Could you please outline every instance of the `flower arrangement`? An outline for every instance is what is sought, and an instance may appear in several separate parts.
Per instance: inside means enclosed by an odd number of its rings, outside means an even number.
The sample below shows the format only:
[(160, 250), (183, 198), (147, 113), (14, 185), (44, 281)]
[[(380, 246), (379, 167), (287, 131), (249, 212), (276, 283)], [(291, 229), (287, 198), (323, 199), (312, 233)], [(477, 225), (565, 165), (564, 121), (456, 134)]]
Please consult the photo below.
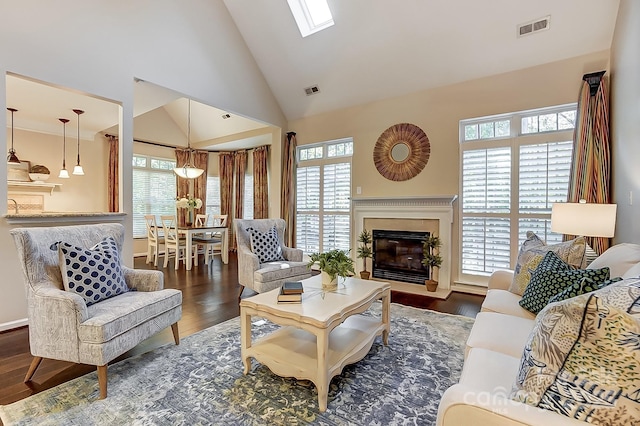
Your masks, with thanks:
[(176, 206), (177, 208), (181, 208), (198, 209), (202, 207), (202, 200), (199, 198), (195, 198), (193, 197), (189, 194), (188, 193), (186, 197), (178, 198), (176, 200)]

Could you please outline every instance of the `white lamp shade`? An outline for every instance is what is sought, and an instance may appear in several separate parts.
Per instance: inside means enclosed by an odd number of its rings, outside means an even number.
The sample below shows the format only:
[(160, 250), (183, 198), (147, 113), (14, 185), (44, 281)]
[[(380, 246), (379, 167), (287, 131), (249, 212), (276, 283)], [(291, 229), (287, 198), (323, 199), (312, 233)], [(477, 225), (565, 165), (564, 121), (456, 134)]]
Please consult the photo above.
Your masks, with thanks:
[(600, 237), (612, 238), (615, 233), (615, 228), (617, 204), (571, 203), (554, 203), (552, 207), (551, 226), (551, 231), (568, 235)]
[(67, 169), (61, 169), (59, 173), (58, 178), (68, 178), (70, 177), (68, 172)]
[(204, 170), (202, 169), (197, 168), (188, 166), (183, 166), (185, 167), (180, 167), (174, 168), (174, 172), (179, 176), (183, 178), (192, 179), (196, 178), (203, 174)]
[(78, 165), (74, 166), (74, 169), (72, 173), (74, 175), (84, 175), (83, 167), (81, 165)]

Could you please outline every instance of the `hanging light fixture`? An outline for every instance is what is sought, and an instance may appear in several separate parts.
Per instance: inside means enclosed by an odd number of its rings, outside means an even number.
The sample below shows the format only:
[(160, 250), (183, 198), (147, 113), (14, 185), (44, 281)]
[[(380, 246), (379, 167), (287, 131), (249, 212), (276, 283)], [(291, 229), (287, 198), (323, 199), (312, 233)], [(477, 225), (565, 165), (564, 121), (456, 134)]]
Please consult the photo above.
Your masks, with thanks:
[(59, 173), (58, 177), (61, 178), (68, 178), (70, 177), (68, 172), (66, 168), (66, 123), (69, 122), (69, 119), (61, 118), (59, 118), (59, 121), (63, 123), (63, 157), (62, 168)]
[(11, 147), (8, 153), (7, 162), (10, 164), (19, 164), (21, 163), (16, 154), (15, 155), (14, 144), (14, 121), (13, 115), (14, 117), (14, 112), (17, 112), (17, 109), (11, 108), (7, 108), (11, 113)]
[(73, 112), (77, 114), (78, 118), (78, 122), (77, 127), (78, 125), (77, 140), (77, 164), (76, 164), (72, 173), (74, 175), (84, 175), (83, 167), (81, 166), (80, 161), (80, 155), (79, 151), (80, 145), (80, 115), (84, 113), (84, 111), (82, 110), (77, 109), (73, 109)]
[(174, 168), (174, 172), (180, 177), (189, 179), (193, 179), (199, 177), (205, 170), (197, 168), (192, 165), (192, 154), (193, 152), (190, 146), (190, 134), (191, 112), (191, 101), (189, 98), (188, 103), (188, 129), (187, 133), (188, 151), (188, 157), (187, 161), (183, 166)]

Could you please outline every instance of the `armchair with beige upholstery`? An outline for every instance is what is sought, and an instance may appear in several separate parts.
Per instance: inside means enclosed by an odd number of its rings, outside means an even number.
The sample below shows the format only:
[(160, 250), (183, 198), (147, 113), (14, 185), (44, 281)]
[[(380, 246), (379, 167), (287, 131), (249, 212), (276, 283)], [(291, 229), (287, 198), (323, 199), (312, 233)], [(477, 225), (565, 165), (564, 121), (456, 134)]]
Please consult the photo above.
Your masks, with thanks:
[(28, 308), (30, 350), (34, 358), (25, 378), (25, 382), (30, 381), (43, 358), (47, 358), (97, 366), (100, 395), (100, 399), (107, 397), (107, 364), (139, 343), (163, 329), (171, 325), (175, 342), (179, 345), (179, 338), (177, 322), (182, 316), (182, 292), (174, 289), (163, 289), (164, 274), (160, 271), (131, 269), (121, 264), (122, 275), (128, 291), (89, 305), (79, 293), (64, 290), (56, 243), (61, 242), (77, 247), (89, 249), (109, 237), (113, 237), (118, 253), (121, 253), (124, 236), (124, 227), (119, 224), (87, 225), (48, 227), (16, 228), (10, 231), (16, 244), (25, 282)]
[[(307, 262), (303, 262), (303, 253), (301, 249), (290, 248), (283, 245), (284, 237), (285, 223), (284, 219), (257, 219), (253, 220), (235, 219), (234, 227), (237, 243), (238, 273), (238, 279), (241, 286), (240, 296), (246, 286), (258, 293), (269, 291), (279, 287), (286, 281), (296, 281), (311, 277), (311, 272), (307, 265)], [(270, 230), (274, 225), (276, 228), (280, 246), (284, 260), (261, 263), (259, 257), (253, 253), (250, 234), (247, 229), (252, 228), (259, 232), (264, 233)]]

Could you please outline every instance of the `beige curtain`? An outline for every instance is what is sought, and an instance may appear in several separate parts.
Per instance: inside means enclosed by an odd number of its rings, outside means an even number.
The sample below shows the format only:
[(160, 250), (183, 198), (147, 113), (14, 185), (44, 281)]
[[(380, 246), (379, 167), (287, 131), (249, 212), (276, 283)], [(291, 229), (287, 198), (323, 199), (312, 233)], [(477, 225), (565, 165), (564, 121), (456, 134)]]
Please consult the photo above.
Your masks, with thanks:
[(219, 157), (220, 196), (221, 210), (221, 215), (228, 215), (227, 223), (229, 235), (229, 246), (230, 248), (234, 246), (233, 229), (232, 222), (233, 224), (232, 204), (233, 182), (234, 160), (234, 156), (232, 152), (220, 152)]
[[(180, 176), (176, 175), (176, 197), (178, 198), (187, 197), (189, 194), (189, 179), (178, 177)], [(183, 166), (188, 161), (189, 157), (189, 149), (177, 148), (175, 150), (176, 162), (176, 166), (179, 167)], [(188, 209), (177, 209), (177, 218), (179, 226), (185, 226), (187, 219)]]
[(297, 142), (295, 132), (288, 132), (286, 136), (284, 144), (282, 177), (281, 202), (281, 214), (286, 223), (285, 236), (286, 247), (295, 247), (295, 237), (296, 231), (295, 216), (296, 202), (295, 197), (296, 177), (296, 159), (295, 161)]
[(207, 185), (208, 169), (209, 155), (208, 151), (194, 151), (193, 156), (193, 166), (204, 170), (204, 173), (194, 180), (193, 197), (202, 199), (202, 207), (195, 210), (196, 214), (200, 213), (203, 214), (206, 212), (206, 201)]
[(109, 212), (119, 212), (119, 141), (118, 137), (110, 135), (106, 135), (109, 146), (108, 185), (108, 204)]
[(268, 174), (267, 170), (269, 146), (260, 146), (255, 149), (253, 153), (253, 176), (254, 198), (254, 210), (253, 215), (254, 219), (268, 218)]

